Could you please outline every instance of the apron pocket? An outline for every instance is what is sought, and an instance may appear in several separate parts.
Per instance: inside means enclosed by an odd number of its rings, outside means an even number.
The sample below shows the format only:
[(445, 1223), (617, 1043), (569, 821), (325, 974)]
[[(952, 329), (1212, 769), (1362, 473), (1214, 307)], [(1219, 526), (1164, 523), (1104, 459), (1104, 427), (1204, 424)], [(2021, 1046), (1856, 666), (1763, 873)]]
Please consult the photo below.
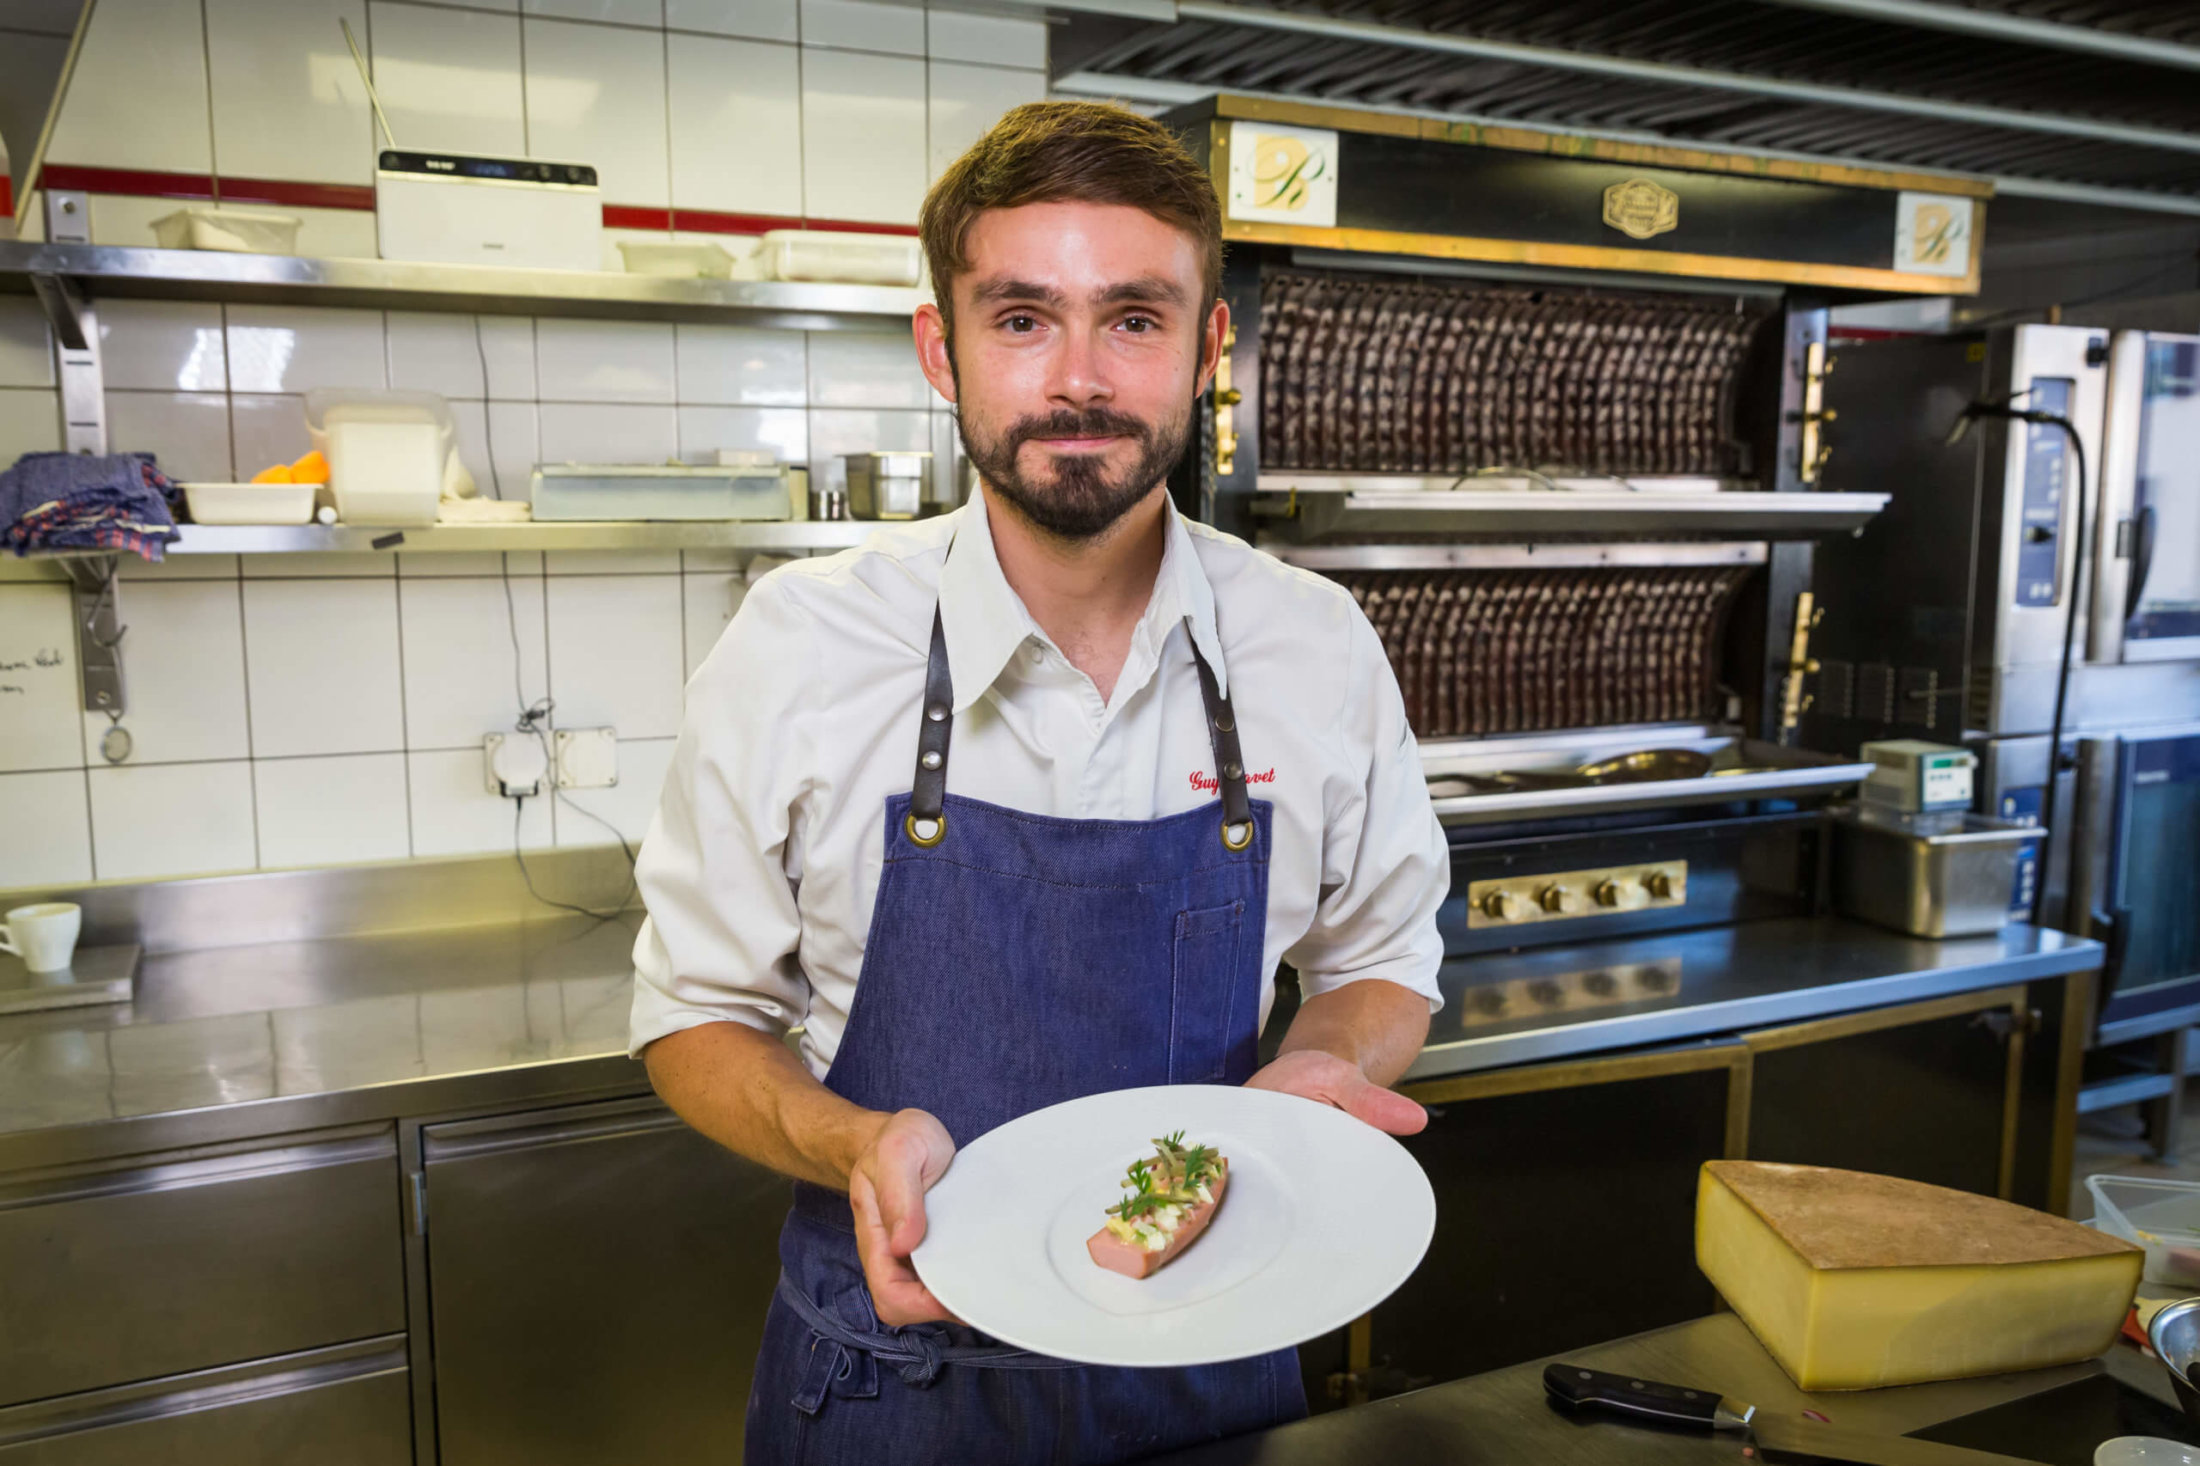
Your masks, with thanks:
[(1173, 947), (1173, 984), (1168, 1078), (1171, 1083), (1223, 1083), (1234, 1029), (1234, 1001), (1238, 952), (1245, 905), (1240, 901), (1216, 907), (1180, 912), (1176, 917)]

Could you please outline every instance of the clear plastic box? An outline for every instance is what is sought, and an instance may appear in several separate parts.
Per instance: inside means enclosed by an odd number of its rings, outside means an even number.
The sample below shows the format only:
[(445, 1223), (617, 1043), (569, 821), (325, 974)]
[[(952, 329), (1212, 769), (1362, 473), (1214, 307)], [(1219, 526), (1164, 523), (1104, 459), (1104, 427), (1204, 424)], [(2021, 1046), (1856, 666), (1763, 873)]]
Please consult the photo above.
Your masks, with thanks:
[(2145, 1282), (2200, 1289), (2200, 1183), (2151, 1178), (2096, 1175), (2086, 1181), (2096, 1206), (2095, 1226), (2143, 1247), (2146, 1251)]
[(190, 207), (151, 221), (160, 248), (294, 255), (301, 220), (296, 216), (244, 210)]

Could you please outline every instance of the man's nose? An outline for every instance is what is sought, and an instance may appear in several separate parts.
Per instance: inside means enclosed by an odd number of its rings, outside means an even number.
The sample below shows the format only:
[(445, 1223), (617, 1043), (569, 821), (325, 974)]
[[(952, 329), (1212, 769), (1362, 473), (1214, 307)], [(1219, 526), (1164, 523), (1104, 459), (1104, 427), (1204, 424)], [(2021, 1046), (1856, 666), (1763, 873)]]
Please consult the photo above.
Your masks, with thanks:
[(1071, 329), (1062, 331), (1048, 387), (1050, 399), (1075, 407), (1085, 407), (1112, 399), (1113, 392), (1104, 355), (1096, 333), (1089, 329)]

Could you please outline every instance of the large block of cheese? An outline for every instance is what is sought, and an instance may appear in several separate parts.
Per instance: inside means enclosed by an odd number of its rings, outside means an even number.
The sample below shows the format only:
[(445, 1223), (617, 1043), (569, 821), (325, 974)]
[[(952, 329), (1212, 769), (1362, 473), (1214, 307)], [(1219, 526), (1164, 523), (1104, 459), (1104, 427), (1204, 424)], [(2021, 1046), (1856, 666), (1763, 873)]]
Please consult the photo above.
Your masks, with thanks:
[(1801, 1389), (1848, 1390), (1966, 1377), (2069, 1362), (2101, 1353), (2113, 1342), (2140, 1280), (2145, 1254), (2119, 1238), (2003, 1201), (1901, 1179), (1825, 1168), (1714, 1160), (1700, 1172), (1696, 1236), (1699, 1267)]

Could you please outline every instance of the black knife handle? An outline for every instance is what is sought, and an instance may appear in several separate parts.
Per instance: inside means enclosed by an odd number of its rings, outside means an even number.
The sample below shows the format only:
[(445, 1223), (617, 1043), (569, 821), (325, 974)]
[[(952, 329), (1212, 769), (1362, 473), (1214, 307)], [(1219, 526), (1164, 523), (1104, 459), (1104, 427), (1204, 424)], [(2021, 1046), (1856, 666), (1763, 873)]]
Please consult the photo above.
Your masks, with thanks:
[(1547, 1366), (1543, 1376), (1546, 1390), (1557, 1401), (1570, 1408), (1600, 1409), (1705, 1430), (1715, 1429), (1721, 1396), (1717, 1393), (1558, 1363)]

